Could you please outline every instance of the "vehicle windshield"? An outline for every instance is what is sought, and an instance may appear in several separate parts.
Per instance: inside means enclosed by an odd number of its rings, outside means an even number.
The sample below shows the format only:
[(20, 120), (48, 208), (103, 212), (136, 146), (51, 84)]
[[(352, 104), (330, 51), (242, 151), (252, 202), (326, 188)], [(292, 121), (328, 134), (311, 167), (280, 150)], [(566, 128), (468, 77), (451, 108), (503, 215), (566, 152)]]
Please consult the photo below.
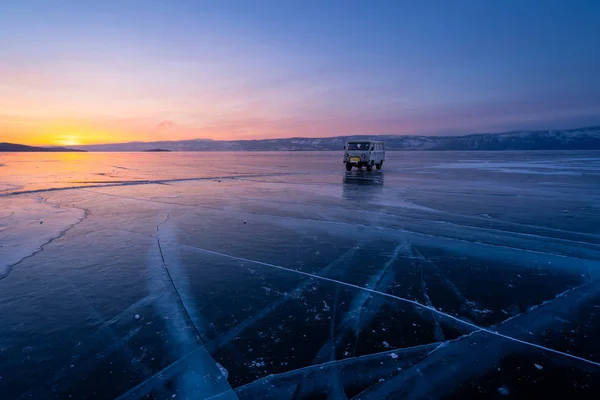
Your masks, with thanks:
[(369, 150), (369, 148), (370, 144), (367, 142), (363, 143), (348, 143), (347, 146), (347, 150), (365, 150), (365, 151)]

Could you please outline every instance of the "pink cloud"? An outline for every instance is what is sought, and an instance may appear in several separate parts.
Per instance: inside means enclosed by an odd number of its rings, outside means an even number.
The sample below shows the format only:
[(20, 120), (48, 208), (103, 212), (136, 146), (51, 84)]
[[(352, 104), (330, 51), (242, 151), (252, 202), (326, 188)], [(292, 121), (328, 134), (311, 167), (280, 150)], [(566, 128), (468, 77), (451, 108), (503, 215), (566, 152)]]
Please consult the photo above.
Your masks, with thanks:
[(175, 124), (173, 121), (167, 120), (163, 120), (157, 124), (157, 128), (162, 129), (169, 129), (175, 126)]

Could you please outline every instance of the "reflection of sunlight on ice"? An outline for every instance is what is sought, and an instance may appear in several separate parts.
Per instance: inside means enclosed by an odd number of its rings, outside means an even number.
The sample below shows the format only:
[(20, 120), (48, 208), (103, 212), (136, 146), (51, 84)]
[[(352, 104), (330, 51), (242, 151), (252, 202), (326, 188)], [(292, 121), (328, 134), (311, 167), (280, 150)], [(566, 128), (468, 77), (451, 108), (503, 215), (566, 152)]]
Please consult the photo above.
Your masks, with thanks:
[(78, 162), (86, 160), (90, 159), (89, 158), (89, 157), (86, 153), (78, 152), (62, 152), (60, 153), (53, 153), (53, 155), (56, 154), (55, 158), (60, 162)]

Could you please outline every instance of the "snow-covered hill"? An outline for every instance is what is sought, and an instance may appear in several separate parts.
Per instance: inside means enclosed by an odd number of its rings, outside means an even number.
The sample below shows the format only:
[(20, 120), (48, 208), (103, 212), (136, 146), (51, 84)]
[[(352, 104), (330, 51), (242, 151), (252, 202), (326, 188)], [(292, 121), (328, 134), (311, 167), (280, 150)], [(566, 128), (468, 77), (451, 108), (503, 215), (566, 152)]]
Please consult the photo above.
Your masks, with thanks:
[(567, 130), (513, 132), (490, 134), (476, 134), (461, 136), (418, 136), (384, 135), (346, 136), (323, 138), (300, 138), (228, 141), (196, 140), (124, 143), (118, 144), (80, 146), (76, 148), (91, 151), (144, 151), (155, 148), (165, 149), (175, 151), (315, 151), (342, 150), (345, 142), (351, 139), (365, 139), (384, 140), (387, 150), (574, 150), (579, 149), (584, 150), (593, 149), (600, 150), (600, 126)]

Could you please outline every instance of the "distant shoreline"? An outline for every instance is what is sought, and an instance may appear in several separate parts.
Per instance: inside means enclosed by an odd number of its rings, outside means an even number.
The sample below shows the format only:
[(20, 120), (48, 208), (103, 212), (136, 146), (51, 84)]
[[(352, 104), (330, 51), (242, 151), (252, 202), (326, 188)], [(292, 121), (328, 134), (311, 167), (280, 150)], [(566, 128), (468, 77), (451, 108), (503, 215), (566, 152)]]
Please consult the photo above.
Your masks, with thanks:
[[(170, 153), (308, 153), (313, 152), (328, 153), (326, 152), (337, 153), (343, 153), (343, 150), (311, 150), (313, 149), (305, 150), (183, 150), (179, 151), (175, 150), (157, 151), (129, 150), (86, 151), (80, 150), (70, 150), (52, 150), (30, 151), (6, 150), (0, 150), (0, 154), (17, 153), (86, 153), (94, 154), (105, 153), (161, 153), (165, 152)], [(451, 152), (542, 152), (547, 151), (558, 152), (563, 151), (567, 152), (571, 151), (598, 152), (600, 149), (595, 148), (593, 149), (586, 148), (582, 149), (576, 148), (570, 148), (566, 149), (560, 148), (555, 148), (551, 149), (501, 149), (497, 150), (489, 149), (460, 149), (456, 150), (418, 149), (385, 149), (389, 152), (426, 152), (430, 153)]]
[(38, 152), (58, 152), (62, 153), (69, 152), (87, 152), (86, 150), (76, 149), (61, 147), (45, 147), (31, 146), (19, 144), (9, 143), (0, 143), (0, 152), (21, 152), (25, 153)]
[(473, 150), (600, 150), (600, 126), (563, 130), (531, 131), (487, 134), (474, 134), (459, 136), (433, 136), (365, 135), (343, 136), (320, 138), (295, 138), (223, 141), (202, 139), (190, 140), (123, 143), (81, 146), (76, 148), (90, 151), (141, 151), (153, 148), (167, 149), (173, 151), (342, 151), (347, 140), (376, 140), (384, 142), (386, 150), (429, 150), (433, 151), (456, 150), (464, 151)]
[(563, 130), (529, 131), (486, 134), (472, 134), (460, 136), (368, 135), (343, 136), (320, 138), (296, 138), (223, 141), (204, 139), (169, 141), (116, 143), (108, 144), (55, 148), (27, 146), (0, 142), (0, 151), (51, 152), (85, 151), (92, 152), (190, 152), (273, 151), (299, 152), (304, 151), (342, 151), (347, 140), (374, 140), (383, 141), (387, 150), (408, 151), (510, 151), (559, 150), (600, 150), (600, 126)]

